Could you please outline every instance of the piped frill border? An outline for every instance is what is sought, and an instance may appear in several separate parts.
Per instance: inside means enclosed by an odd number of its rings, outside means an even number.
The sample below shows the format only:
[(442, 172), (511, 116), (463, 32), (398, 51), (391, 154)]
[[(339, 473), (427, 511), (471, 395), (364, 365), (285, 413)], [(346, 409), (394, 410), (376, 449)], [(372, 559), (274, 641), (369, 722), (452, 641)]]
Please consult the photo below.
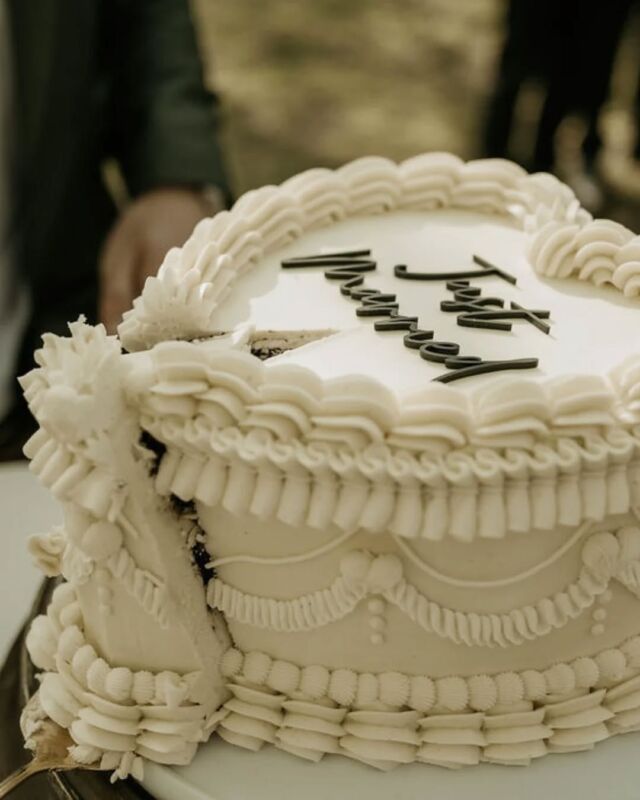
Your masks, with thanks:
[(69, 730), (74, 742), (70, 755), (81, 764), (100, 763), (101, 768), (114, 770), (114, 777), (142, 776), (143, 758), (160, 763), (187, 764), (197, 748), (214, 730), (229, 742), (256, 751), (267, 742), (303, 758), (318, 762), (327, 753), (341, 753), (385, 770), (414, 760), (453, 768), (485, 761), (521, 765), (550, 752), (570, 752), (589, 749), (599, 740), (640, 728), (640, 636), (632, 637), (618, 647), (539, 670), (458, 677), (407, 676), (397, 672), (365, 673), (315, 666), (300, 667), (256, 651), (245, 654), (234, 648), (225, 651), (220, 666), (232, 697), (211, 714), (191, 696), (199, 675), (157, 674), (108, 665), (84, 639), (80, 609), (72, 585), (64, 583), (56, 589), (46, 615), (37, 618), (28, 634), (27, 647), (34, 662), (42, 671), (39, 700), (43, 714)]
[(606, 379), (598, 376), (571, 376), (542, 383), (526, 380), (503, 379), (466, 397), (450, 387), (431, 385), (400, 408), (394, 396), (378, 382), (363, 378), (322, 382), (312, 373), (295, 365), (266, 366), (244, 351), (209, 348), (204, 344), (166, 341), (142, 356), (130, 356), (126, 385), (129, 401), (140, 409), (142, 427), (167, 447), (156, 480), (157, 492), (262, 517), (320, 529), (332, 524), (343, 530), (354, 528), (438, 540), (447, 535), (464, 542), (480, 538), (502, 538), (510, 531), (549, 530), (561, 525), (574, 526), (640, 507), (640, 356), (629, 359)]
[(267, 743), (315, 763), (328, 754), (342, 754), (383, 770), (414, 761), (454, 768), (486, 762), (523, 766), (546, 754), (589, 750), (600, 740), (640, 728), (640, 637), (633, 637), (614, 649), (539, 670), (435, 679), (392, 672), (376, 674), (314, 666), (301, 667), (260, 652), (241, 653), (237, 648), (226, 651), (220, 666), (232, 695), (219, 713), (216, 732), (228, 742), (256, 752)]
[(582, 545), (581, 564), (577, 577), (553, 595), (540, 598), (535, 603), (494, 613), (482, 613), (452, 608), (439, 604), (406, 579), (403, 562), (397, 555), (388, 553), (375, 556), (365, 551), (351, 550), (340, 561), (340, 573), (328, 587), (289, 599), (277, 599), (247, 593), (216, 577), (207, 586), (207, 599), (210, 606), (221, 611), (227, 620), (256, 628), (291, 634), (314, 630), (345, 618), (367, 597), (379, 595), (402, 612), (422, 631), (458, 645), (507, 648), (540, 638), (562, 628), (585, 613), (599, 597), (608, 592), (612, 581), (616, 580), (640, 598), (640, 527), (626, 526), (614, 532), (601, 531), (588, 535)]
[[(185, 765), (191, 761), (200, 742), (206, 740), (208, 708), (197, 701), (195, 687), (200, 678), (200, 673), (182, 675), (169, 671), (154, 673), (109, 665), (85, 639), (81, 611), (74, 588), (68, 583), (62, 583), (55, 590), (46, 614), (36, 617), (27, 635), (26, 644), (33, 663), (41, 670), (38, 701), (42, 714), (69, 731), (74, 743), (69, 753), (78, 764), (99, 764), (101, 769), (112, 770), (114, 779), (132, 775), (141, 780), (144, 759), (163, 764)], [(31, 718), (27, 738), (36, 731)]]

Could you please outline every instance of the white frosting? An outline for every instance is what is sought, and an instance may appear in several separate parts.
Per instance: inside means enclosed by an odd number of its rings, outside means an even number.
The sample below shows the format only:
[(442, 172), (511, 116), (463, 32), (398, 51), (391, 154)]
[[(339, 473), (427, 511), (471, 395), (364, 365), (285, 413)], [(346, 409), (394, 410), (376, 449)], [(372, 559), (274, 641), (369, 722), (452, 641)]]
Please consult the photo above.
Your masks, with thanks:
[[(497, 359), (539, 357), (541, 366), (533, 373), (520, 373), (525, 377), (567, 377), (569, 363), (571, 373), (605, 375), (627, 355), (638, 353), (633, 337), (637, 328), (638, 300), (622, 298), (615, 288), (596, 288), (577, 282), (570, 287), (547, 280), (532, 270), (525, 255), (525, 235), (506, 221), (465, 212), (442, 212), (427, 214), (400, 212), (379, 218), (356, 218), (307, 235), (304, 239), (260, 261), (253, 270), (240, 280), (214, 320), (217, 328), (226, 329), (250, 319), (259, 330), (336, 328), (345, 332), (277, 357), (269, 364), (293, 363), (308, 367), (325, 380), (344, 376), (365, 375), (384, 383), (400, 398), (407, 398), (445, 370), (441, 365), (423, 361), (416, 352), (402, 346), (402, 333), (375, 333), (372, 319), (356, 317), (357, 303), (340, 295), (336, 281), (326, 281), (322, 269), (281, 270), (280, 261), (295, 256), (363, 247), (370, 248), (379, 268), (365, 277), (367, 287), (396, 294), (402, 313), (419, 316), (419, 327), (435, 330), (435, 339), (460, 343), (462, 353)], [(551, 333), (546, 336), (528, 323), (514, 323), (512, 333), (464, 329), (456, 324), (456, 314), (440, 312), (440, 302), (452, 298), (442, 282), (401, 281), (392, 275), (393, 266), (401, 263), (416, 271), (452, 271), (475, 268), (470, 257), (476, 253), (518, 277), (516, 288), (497, 277), (471, 279), (472, 284), (482, 288), (483, 297), (498, 296), (530, 308), (548, 309), (551, 313)], [(455, 389), (466, 393), (498, 379), (495, 375), (457, 381)], [(584, 347), (586, 319), (599, 318), (599, 337), (593, 337), (588, 348)]]
[[(597, 597), (606, 592), (614, 576), (636, 595), (640, 597), (640, 528), (627, 526), (616, 533), (598, 532), (587, 538), (582, 549), (582, 567), (576, 580), (551, 597), (543, 597), (535, 603), (503, 613), (486, 614), (444, 607), (425, 596), (404, 578), (402, 563), (396, 554), (373, 555), (363, 550), (352, 550), (342, 557), (340, 564), (341, 574), (329, 588), (286, 600), (279, 600), (247, 594), (217, 578), (209, 584), (208, 601), (212, 608), (222, 611), (229, 621), (279, 632), (294, 633), (312, 630), (335, 622), (352, 613), (361, 601), (369, 595), (380, 595), (397, 607), (425, 632), (465, 645), (508, 647), (539, 638), (565, 626), (591, 608)], [(492, 587), (492, 582), (486, 582), (483, 587)]]
[(559, 523), (575, 525), (587, 519), (603, 519), (606, 513), (623, 513), (640, 502), (637, 446), (637, 371), (634, 358), (618, 369), (609, 384), (597, 376), (552, 380), (539, 385), (526, 380), (501, 379), (469, 400), (451, 387), (432, 385), (403, 410), (388, 389), (363, 378), (322, 384), (312, 372), (290, 365), (265, 367), (247, 354), (200, 345), (168, 343), (128, 362), (128, 387), (132, 401), (143, 407), (143, 425), (161, 441), (174, 446), (162, 463), (156, 489), (214, 505), (219, 502), (237, 513), (245, 511), (321, 528), (332, 522), (347, 531), (354, 526), (437, 539), (447, 533), (467, 541), (477, 536), (501, 538), (507, 530), (552, 529)]
[(234, 429), (210, 430), (207, 421), (200, 417), (191, 422), (157, 421), (147, 417), (145, 427), (160, 439), (173, 445), (161, 466), (156, 485), (159, 494), (173, 493), (184, 500), (196, 499), (211, 507), (219, 503), (228, 511), (323, 529), (332, 523), (347, 533), (357, 527), (376, 532), (390, 530), (394, 535), (440, 540), (446, 535), (464, 541), (504, 538), (508, 531), (552, 530), (559, 525), (578, 525), (587, 520), (601, 520), (610, 513), (623, 513), (640, 504), (638, 434), (621, 430), (604, 437), (591, 435), (583, 442), (563, 438), (552, 448), (537, 444), (530, 452), (507, 449), (504, 454), (488, 449), (454, 452), (441, 459), (425, 454), (416, 457), (375, 443), (354, 453), (351, 448), (327, 443), (281, 443), (268, 436), (246, 435)]
[(65, 546), (65, 538), (61, 531), (55, 529), (48, 534), (31, 536), (28, 542), (28, 548), (30, 553), (36, 564), (47, 577), (54, 577), (60, 574), (61, 570), (61, 560)]
[(27, 646), (34, 663), (47, 671), (41, 679), (38, 697), (43, 710), (57, 724), (69, 729), (75, 744), (72, 754), (79, 762), (89, 764), (100, 760), (102, 768), (115, 770), (117, 777), (139, 776), (142, 766), (139, 756), (162, 763), (187, 763), (193, 757), (196, 743), (203, 740), (206, 707), (197, 703), (192, 693), (197, 675), (182, 676), (166, 671), (155, 675), (149, 672), (134, 673), (126, 667), (112, 667), (97, 655), (79, 627), (72, 623), (81, 621), (73, 614), (63, 629), (56, 623), (57, 616), (63, 617), (64, 611), (78, 605), (76, 596), (69, 584), (63, 584), (56, 591), (47, 615), (36, 618), (27, 637)]
[[(268, 743), (312, 762), (336, 752), (384, 770), (415, 761), (454, 767), (486, 761), (522, 765), (549, 752), (585, 749), (607, 736), (640, 727), (640, 641), (637, 625), (640, 573), (640, 357), (636, 342), (640, 269), (639, 239), (621, 225), (589, 218), (569, 190), (549, 175), (528, 176), (512, 163), (493, 160), (466, 163), (440, 152), (394, 164), (383, 158), (360, 159), (336, 171), (314, 170), (243, 196), (233, 208), (199, 224), (184, 248), (172, 250), (120, 328), (127, 355), (104, 329), (74, 322), (68, 340), (49, 335), (22, 387), (41, 428), (25, 447), (33, 471), (64, 505), (65, 525), (30, 544), (39, 567), (67, 579), (28, 632), (27, 647), (42, 674), (40, 712), (70, 730), (76, 761), (139, 777), (144, 759), (184, 765), (212, 732), (253, 751)], [(400, 332), (380, 333), (319, 269), (282, 270), (284, 257), (348, 248), (371, 248), (378, 269), (365, 275), (366, 286), (397, 295), (401, 310), (469, 354), (491, 359), (540, 358), (537, 370), (466, 379), (447, 386), (431, 380), (445, 370), (403, 346)], [(427, 271), (469, 269), (474, 252), (516, 275), (516, 287), (493, 276), (473, 279), (486, 296), (550, 311), (550, 334), (519, 320), (510, 332), (469, 330), (439, 308), (451, 295), (442, 283), (403, 281), (393, 275), (394, 264)]]
[[(248, 194), (229, 212), (200, 225), (184, 249), (170, 253), (156, 280), (149, 283), (150, 296), (177, 279), (171, 276), (199, 273), (202, 292), (206, 286), (207, 300), (189, 298), (193, 314), (213, 313), (205, 331), (231, 327), (246, 320), (269, 331), (331, 327), (346, 330), (343, 334), (279, 357), (272, 364), (283, 361), (304, 364), (325, 379), (362, 374), (377, 378), (404, 398), (443, 370), (399, 346), (395, 335), (373, 333), (369, 319), (357, 321), (351, 302), (336, 295), (335, 284), (306, 269), (283, 273), (279, 263), (284, 256), (364, 245), (372, 248), (380, 269), (366, 284), (397, 294), (404, 313), (418, 313), (422, 327), (435, 327), (437, 339), (460, 341), (466, 353), (475, 352), (484, 340), (490, 358), (522, 357), (524, 348), (533, 347), (541, 359), (540, 374), (566, 376), (568, 362), (577, 373), (605, 375), (628, 347), (632, 355), (636, 304), (620, 298), (616, 291), (589, 291), (583, 282), (621, 284), (613, 276), (621, 266), (633, 273), (633, 233), (607, 220), (590, 222), (569, 191), (549, 176), (526, 176), (511, 163), (494, 161), (464, 163), (446, 154), (434, 154), (407, 161), (398, 167), (383, 159), (369, 158), (354, 162), (335, 173), (315, 170), (278, 188), (272, 187)], [(512, 334), (459, 329), (454, 316), (439, 312), (440, 294), (433, 285), (395, 280), (389, 273), (396, 262), (431, 271), (469, 265), (470, 255), (483, 247), (490, 251), (482, 255), (517, 274), (519, 286), (513, 298), (530, 307), (549, 308), (553, 321), (552, 336), (546, 337), (529, 325), (515, 325)], [(578, 248), (569, 260), (572, 268), (560, 270), (564, 277), (575, 272), (584, 280), (565, 293), (541, 280), (538, 275), (556, 274), (544, 239), (549, 226), (576, 238)], [(158, 308), (147, 309), (146, 291), (121, 329), (131, 348), (150, 325), (156, 332), (163, 316)], [(316, 212), (305, 211), (326, 194), (330, 210), (319, 217), (330, 228), (306, 232), (303, 240), (279, 251), (277, 245), (318, 224)], [(582, 327), (593, 313), (602, 321), (601, 336), (584, 349)], [(251, 257), (233, 258), (234, 240), (254, 234), (258, 245)], [(232, 294), (215, 296), (216, 275), (232, 271), (237, 277)], [(529, 256), (536, 271), (530, 268), (525, 252), (526, 236), (516, 227), (524, 218), (526, 231), (538, 231)], [(505, 282), (493, 277), (481, 281), (486, 296), (498, 290), (505, 297)], [(464, 393), (497, 377), (462, 380), (455, 389)], [(403, 211), (407, 208), (432, 209), (444, 206), (477, 211)], [(368, 219), (362, 214), (392, 210), (392, 214)], [(225, 302), (217, 313), (212, 311), (224, 296)]]
[[(505, 764), (525, 764), (549, 752), (566, 752), (585, 749), (615, 732), (634, 728), (640, 720), (640, 676), (633, 677), (610, 689), (575, 690), (575, 677), (583, 670), (584, 664), (558, 664), (544, 674), (532, 672), (481, 675), (466, 679), (451, 677), (432, 682), (427, 677), (405, 676), (398, 673), (356, 675), (347, 670), (338, 670), (327, 681), (328, 694), (310, 697), (299, 671), (290, 670), (291, 679), (276, 690), (271, 681), (272, 672), (282, 672), (282, 662), (273, 661), (263, 653), (242, 654), (232, 649), (223, 658), (223, 673), (229, 677), (232, 696), (217, 719), (217, 732), (225, 740), (253, 751), (269, 743), (314, 763), (327, 754), (344, 754), (384, 770), (415, 760), (442, 766), (457, 767), (487, 761)], [(356, 701), (372, 684), (378, 687), (363, 706)], [(429, 699), (426, 704), (407, 711), (407, 703), (420, 696)], [(258, 680), (251, 664), (261, 662), (264, 680)], [(603, 652), (596, 659), (604, 664), (612, 659)], [(621, 650), (616, 652), (625, 662), (625, 669), (632, 667)], [(574, 680), (562, 684), (561, 674), (565, 672)], [(609, 681), (620, 681), (612, 674)]]
[[(65, 522), (61, 528), (33, 540), (31, 550), (45, 573), (61, 573), (70, 582), (57, 588), (46, 615), (35, 619), (26, 641), (35, 664), (45, 671), (38, 694), (44, 714), (68, 729), (75, 743), (71, 754), (81, 763), (97, 763), (116, 777), (141, 776), (143, 758), (165, 763), (188, 763), (208, 733), (206, 721), (227, 694), (219, 681), (215, 681), (216, 658), (227, 643), (225, 631), (211, 629), (200, 582), (195, 576), (185, 544), (154, 495), (149, 475), (147, 453), (136, 445), (140, 433), (135, 413), (126, 406), (122, 384), (122, 360), (118, 343), (100, 328), (91, 328), (80, 322), (71, 325), (71, 339), (48, 336), (37, 358), (40, 367), (22, 379), (30, 405), (42, 426), (26, 446), (34, 473), (64, 502)], [(164, 632), (170, 629), (172, 646), (168, 647)]]

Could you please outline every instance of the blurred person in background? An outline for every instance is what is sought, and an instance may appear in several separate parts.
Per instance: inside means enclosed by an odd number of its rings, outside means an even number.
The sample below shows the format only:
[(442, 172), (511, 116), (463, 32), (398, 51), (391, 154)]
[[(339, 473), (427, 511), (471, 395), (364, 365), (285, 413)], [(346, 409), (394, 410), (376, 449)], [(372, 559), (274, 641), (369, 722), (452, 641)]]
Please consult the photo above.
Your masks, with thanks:
[[(32, 430), (32, 421), (14, 378), (30, 369), (43, 332), (67, 333), (66, 323), (85, 313), (90, 323), (102, 319), (111, 333), (140, 290), (146, 277), (155, 273), (169, 247), (182, 244), (198, 221), (220, 209), (230, 198), (217, 141), (217, 98), (206, 90), (187, 0), (0, 0), (0, 460), (19, 457), (22, 445)], [(104, 184), (102, 166), (108, 157), (117, 160), (130, 200), (119, 212)]]
[(616, 53), (633, 0), (610, 0), (605, 4), (584, 3), (580, 0), (511, 0), (508, 8), (506, 36), (495, 86), (489, 105), (484, 133), (483, 150), (487, 157), (510, 157), (509, 141), (517, 98), (524, 83), (535, 78), (543, 84), (545, 96), (536, 131), (531, 162), (524, 165), (532, 171), (556, 171), (555, 135), (561, 123), (569, 114), (579, 112), (586, 122), (586, 133), (582, 142), (582, 151), (584, 172), (576, 178), (577, 183), (574, 187), (583, 203), (595, 211), (602, 200), (597, 178), (597, 158), (602, 145), (598, 124), (601, 110), (607, 98)]
[[(633, 142), (632, 156), (636, 164), (640, 166), (640, 69), (638, 71), (637, 80), (634, 96), (633, 105), (633, 119), (635, 127)], [(638, 12), (640, 15), (640, 2), (638, 5)], [(640, 64), (638, 64), (639, 69)]]

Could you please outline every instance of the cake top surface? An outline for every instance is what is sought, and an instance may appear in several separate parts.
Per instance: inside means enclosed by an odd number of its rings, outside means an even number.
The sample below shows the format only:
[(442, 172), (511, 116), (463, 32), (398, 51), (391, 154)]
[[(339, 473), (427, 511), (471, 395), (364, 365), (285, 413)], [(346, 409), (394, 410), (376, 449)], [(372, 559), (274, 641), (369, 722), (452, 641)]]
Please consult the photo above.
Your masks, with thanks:
[[(238, 343), (268, 357), (265, 367), (240, 367), (252, 386), (277, 384), (288, 399), (300, 389), (313, 400), (310, 415), (317, 413), (316, 401), (340, 397), (331, 410), (343, 414), (383, 408), (384, 428), (391, 428), (401, 415), (412, 424), (416, 414), (447, 416), (457, 429), (508, 424), (510, 436), (518, 429), (548, 433), (548, 423), (562, 434), (640, 422), (640, 348), (636, 345), (640, 318), (640, 237), (613, 221), (591, 219), (569, 188), (548, 174), (528, 175), (517, 165), (496, 159), (465, 163), (448, 153), (431, 153), (397, 164), (377, 156), (360, 159), (337, 170), (309, 170), (277, 187), (267, 187), (244, 195), (231, 210), (201, 223), (183, 248), (169, 253), (156, 278), (150, 279), (119, 330), (128, 350), (146, 349), (162, 341), (209, 339), (215, 352)], [(334, 269), (356, 269), (347, 284)], [(510, 445), (523, 440), (511, 437), (484, 440)], [(317, 257), (304, 263), (290, 261), (300, 257)]]
[[(501, 361), (536, 359), (538, 366), (509, 376), (544, 381), (576, 374), (605, 376), (626, 357), (638, 352), (640, 301), (623, 296), (615, 287), (597, 287), (580, 280), (560, 281), (535, 273), (526, 255), (527, 236), (511, 221), (471, 212), (454, 210), (426, 212), (400, 211), (382, 216), (356, 217), (308, 234), (258, 261), (254, 269), (242, 276), (214, 317), (217, 328), (226, 331), (249, 321), (258, 331), (271, 331), (275, 341), (279, 332), (306, 330), (333, 331), (315, 341), (268, 359), (267, 367), (287, 363), (307, 367), (324, 380), (359, 375), (377, 379), (400, 399), (409, 398), (432, 381), (451, 380), (458, 376), (443, 363), (427, 360), (415, 349), (402, 346), (406, 331), (376, 331), (375, 323), (390, 320), (382, 311), (377, 317), (356, 315), (363, 301), (341, 295), (340, 280), (326, 278), (325, 272), (332, 267), (282, 267), (282, 262), (305, 255), (371, 251), (357, 260), (374, 260), (376, 269), (363, 274), (363, 287), (394, 295), (397, 313), (417, 318), (418, 329), (434, 332), (424, 343), (443, 342), (459, 345), (459, 355)], [(471, 271), (485, 274), (468, 278), (469, 286), (480, 291), (478, 299), (502, 301), (506, 311), (512, 302), (523, 308), (546, 311), (549, 315), (541, 328), (526, 319), (485, 321), (512, 326), (508, 331), (460, 325), (475, 312), (463, 299), (451, 312), (440, 307), (454, 302), (454, 291), (446, 287), (457, 274)], [(505, 378), (504, 371), (456, 379), (450, 384), (465, 393)], [(393, 274), (395, 265), (405, 265), (409, 273), (446, 274), (450, 280), (407, 280)], [(473, 262), (473, 254), (497, 266), (517, 281), (515, 285)], [(497, 303), (476, 307), (485, 311), (501, 310)]]

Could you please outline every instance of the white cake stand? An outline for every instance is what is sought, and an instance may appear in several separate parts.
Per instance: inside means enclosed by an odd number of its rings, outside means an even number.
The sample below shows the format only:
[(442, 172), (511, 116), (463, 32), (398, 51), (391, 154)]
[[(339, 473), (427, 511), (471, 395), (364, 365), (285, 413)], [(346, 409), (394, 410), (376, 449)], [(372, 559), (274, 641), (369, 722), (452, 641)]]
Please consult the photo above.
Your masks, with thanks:
[(640, 733), (615, 737), (598, 745), (590, 752), (547, 756), (525, 768), (483, 764), (478, 767), (452, 770), (416, 764), (401, 767), (389, 773), (381, 773), (344, 757), (330, 756), (313, 765), (270, 746), (257, 753), (250, 753), (215, 738), (200, 749), (192, 764), (184, 768), (170, 768), (146, 763), (143, 785), (158, 800), (354, 800), (520, 800), (640, 800)]

